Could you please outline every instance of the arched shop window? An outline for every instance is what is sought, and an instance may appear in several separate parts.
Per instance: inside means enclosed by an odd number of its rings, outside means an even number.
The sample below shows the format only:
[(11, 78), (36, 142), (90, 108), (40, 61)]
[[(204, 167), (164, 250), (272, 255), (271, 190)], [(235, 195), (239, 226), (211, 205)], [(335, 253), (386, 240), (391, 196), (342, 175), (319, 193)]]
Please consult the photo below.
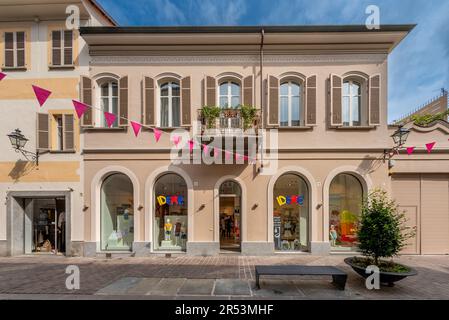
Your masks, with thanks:
[(309, 247), (309, 193), (307, 183), (298, 175), (289, 173), (279, 177), (274, 186), (273, 194), (274, 198), (273, 213), (274, 241), (276, 250), (287, 251), (307, 251)]
[(133, 186), (131, 180), (125, 174), (119, 173), (115, 173), (108, 176), (104, 181), (101, 187), (101, 250), (109, 251), (120, 250), (131, 250), (134, 239), (133, 196)]
[(154, 228), (153, 232), (154, 236), (154, 249), (165, 251), (185, 251), (186, 247), (188, 227), (187, 185), (183, 178), (173, 173), (169, 173), (162, 176), (156, 181), (154, 199), (155, 201)]
[(329, 195), (329, 237), (332, 250), (349, 250), (357, 248), (357, 239), (356, 235), (360, 216), (363, 199), (363, 187), (359, 180), (354, 175), (343, 173), (336, 176), (331, 183)]

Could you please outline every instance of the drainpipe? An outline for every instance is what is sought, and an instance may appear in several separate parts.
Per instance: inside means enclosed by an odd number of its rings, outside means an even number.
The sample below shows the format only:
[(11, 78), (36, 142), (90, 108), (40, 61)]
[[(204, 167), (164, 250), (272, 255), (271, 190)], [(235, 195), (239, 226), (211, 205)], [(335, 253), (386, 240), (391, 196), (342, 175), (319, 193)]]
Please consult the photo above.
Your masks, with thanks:
[[(264, 100), (263, 79), (263, 58), (264, 54), (263, 50), (264, 42), (264, 30), (262, 27), (261, 31), (261, 35), (260, 54), (260, 93), (261, 113), (261, 119), (262, 129), (263, 131), (265, 127), (264, 124)], [(263, 168), (263, 142), (261, 145), (261, 168)]]

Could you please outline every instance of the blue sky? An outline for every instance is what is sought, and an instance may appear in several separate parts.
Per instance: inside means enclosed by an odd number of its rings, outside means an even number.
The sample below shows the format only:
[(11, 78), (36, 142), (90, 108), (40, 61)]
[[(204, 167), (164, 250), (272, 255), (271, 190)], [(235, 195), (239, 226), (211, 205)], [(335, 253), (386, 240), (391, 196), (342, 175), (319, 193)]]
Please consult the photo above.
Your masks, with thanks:
[(406, 112), (419, 106), (440, 93), (441, 88), (449, 89), (449, 1), (444, 0), (276, 0), (127, 0), (98, 0), (101, 4), (116, 20), (121, 25), (285, 25), (342, 24), (364, 24), (366, 19), (365, 8), (371, 4), (379, 5), (381, 24), (419, 24), (409, 36), (394, 50), (389, 59), (389, 121), (396, 119)]

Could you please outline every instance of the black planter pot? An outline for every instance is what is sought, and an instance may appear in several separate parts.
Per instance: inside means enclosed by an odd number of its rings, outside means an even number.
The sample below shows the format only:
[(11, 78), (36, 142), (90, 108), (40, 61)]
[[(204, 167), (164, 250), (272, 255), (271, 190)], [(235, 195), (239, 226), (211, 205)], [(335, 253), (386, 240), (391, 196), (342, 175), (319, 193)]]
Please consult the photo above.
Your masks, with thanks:
[[(412, 268), (407, 266), (409, 270), (409, 272), (402, 273), (392, 272), (380, 272), (380, 283), (385, 284), (389, 286), (394, 286), (394, 283), (407, 277), (417, 275), (417, 271), (416, 270)], [(371, 275), (365, 272), (366, 269), (362, 267), (356, 265), (352, 262), (354, 257), (349, 257), (344, 259), (344, 262), (350, 266), (351, 266), (354, 271), (364, 278), (366, 278)]]

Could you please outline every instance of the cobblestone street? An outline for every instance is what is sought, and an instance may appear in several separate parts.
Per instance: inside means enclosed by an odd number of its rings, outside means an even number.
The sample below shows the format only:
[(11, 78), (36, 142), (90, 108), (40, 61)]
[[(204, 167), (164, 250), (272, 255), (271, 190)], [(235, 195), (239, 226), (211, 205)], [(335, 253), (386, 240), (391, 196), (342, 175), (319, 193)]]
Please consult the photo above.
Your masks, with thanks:
[[(144, 258), (115, 258), (111, 259), (89, 258), (70, 258), (51, 256), (34, 256), (7, 258), (0, 258), (0, 299), (46, 299), (50, 298), (97, 299), (119, 298), (170, 299), (228, 299), (232, 298), (265, 299), (449, 299), (449, 256), (410, 256), (400, 257), (397, 261), (416, 268), (418, 275), (398, 282), (395, 287), (382, 286), (380, 290), (367, 290), (362, 279), (343, 262), (345, 256), (337, 255), (322, 257), (306, 255), (280, 255), (264, 257), (257, 257), (233, 255), (221, 255), (212, 257), (201, 257), (181, 256), (168, 258), (159, 256)], [(345, 292), (335, 288), (328, 277), (278, 277), (261, 278), (261, 290), (256, 290), (254, 282), (254, 265), (283, 264), (328, 265), (337, 266), (348, 273), (348, 280)], [(77, 265), (80, 269), (80, 290), (66, 290), (65, 282), (68, 275), (65, 272), (67, 265)]]

